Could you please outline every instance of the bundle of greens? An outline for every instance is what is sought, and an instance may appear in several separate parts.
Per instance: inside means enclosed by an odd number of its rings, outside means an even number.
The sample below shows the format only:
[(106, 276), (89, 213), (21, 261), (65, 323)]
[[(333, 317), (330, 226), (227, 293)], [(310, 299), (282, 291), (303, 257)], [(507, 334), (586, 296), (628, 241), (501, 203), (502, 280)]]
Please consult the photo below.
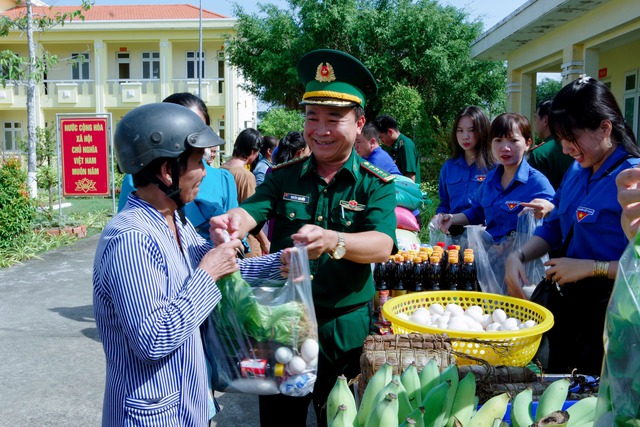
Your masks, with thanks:
[(218, 333), (228, 337), (228, 341), (238, 341), (248, 337), (260, 342), (275, 342), (297, 346), (306, 339), (315, 335), (315, 324), (310, 318), (309, 311), (304, 304), (296, 300), (273, 306), (260, 304), (251, 287), (241, 276), (239, 271), (218, 280), (217, 284), (223, 298), (216, 308), (219, 312), (219, 322), (214, 326)]

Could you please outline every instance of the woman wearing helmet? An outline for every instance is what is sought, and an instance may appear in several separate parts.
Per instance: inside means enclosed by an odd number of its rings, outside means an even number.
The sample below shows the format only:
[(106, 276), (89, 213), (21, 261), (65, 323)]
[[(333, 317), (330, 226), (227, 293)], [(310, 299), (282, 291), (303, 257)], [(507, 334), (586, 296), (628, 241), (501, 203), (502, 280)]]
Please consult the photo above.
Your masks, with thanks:
[(129, 207), (115, 216), (102, 231), (94, 262), (94, 312), (106, 359), (106, 376), (103, 418), (103, 426), (119, 425), (206, 425), (210, 417), (205, 357), (199, 327), (221, 298), (216, 282), (218, 278), (240, 269), (247, 281), (280, 278), (280, 253), (238, 262), (235, 255), (241, 243), (235, 239), (213, 249), (184, 218), (182, 207), (196, 197), (205, 170), (201, 160), (205, 148), (222, 144), (222, 140), (192, 111), (180, 104), (158, 103), (138, 107), (123, 117), (115, 132), (115, 148), (119, 169), (132, 175), (137, 192), (129, 197)]

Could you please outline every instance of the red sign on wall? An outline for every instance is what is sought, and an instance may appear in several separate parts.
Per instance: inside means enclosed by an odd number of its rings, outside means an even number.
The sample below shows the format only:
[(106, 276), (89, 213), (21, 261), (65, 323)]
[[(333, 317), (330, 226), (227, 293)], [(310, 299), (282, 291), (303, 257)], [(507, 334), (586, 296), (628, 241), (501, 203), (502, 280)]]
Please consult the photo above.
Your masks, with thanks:
[(94, 196), (109, 195), (108, 133), (109, 129), (108, 118), (60, 118), (59, 125), (61, 140), (61, 149), (63, 192), (63, 196)]
[(598, 78), (601, 79), (607, 77), (608, 71), (608, 69), (606, 68), (602, 68), (598, 70)]

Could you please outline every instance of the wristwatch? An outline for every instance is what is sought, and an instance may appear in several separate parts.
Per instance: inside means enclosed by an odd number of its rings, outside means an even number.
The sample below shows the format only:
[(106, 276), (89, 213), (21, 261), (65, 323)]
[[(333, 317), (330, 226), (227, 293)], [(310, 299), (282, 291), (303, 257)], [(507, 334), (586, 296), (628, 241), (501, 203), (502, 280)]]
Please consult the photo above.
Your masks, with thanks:
[(343, 258), (346, 253), (345, 241), (344, 240), (342, 233), (338, 232), (337, 231), (338, 239), (338, 243), (337, 245), (329, 254), (332, 258), (338, 260), (342, 258)]

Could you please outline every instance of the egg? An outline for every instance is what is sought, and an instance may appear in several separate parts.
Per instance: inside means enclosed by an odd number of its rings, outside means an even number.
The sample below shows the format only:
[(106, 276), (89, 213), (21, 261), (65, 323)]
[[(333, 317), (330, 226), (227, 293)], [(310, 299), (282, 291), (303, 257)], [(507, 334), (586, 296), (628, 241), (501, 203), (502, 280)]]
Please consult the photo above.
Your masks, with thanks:
[(502, 324), (507, 318), (507, 316), (504, 310), (497, 308), (499, 309), (494, 310), (492, 317), (494, 321), (494, 322)]
[(293, 353), (291, 349), (287, 347), (281, 346), (276, 350), (275, 354), (275, 358), (278, 363), (287, 364), (292, 359), (293, 355)]
[(300, 353), (305, 362), (308, 362), (318, 357), (319, 347), (317, 341), (310, 339), (306, 339), (303, 343), (300, 349)]
[(519, 329), (517, 319), (513, 318), (507, 318), (501, 323), (502, 327), (502, 330), (505, 330), (510, 331)]
[(440, 304), (438, 303), (434, 303), (428, 307), (428, 309), (431, 315), (436, 314), (440, 315), (444, 313), (445, 311), (444, 307)]
[(492, 322), (493, 324), (493, 319), (491, 314), (485, 314), (482, 316), (482, 320), (480, 322), (482, 325), (485, 330)]
[(318, 358), (315, 358), (307, 363), (307, 368), (311, 369), (315, 369), (317, 366), (318, 362)]
[(537, 325), (537, 322), (534, 320), (531, 319), (526, 321), (522, 324), (523, 326), (523, 328), (529, 328), (533, 327)]
[(455, 317), (450, 320), (450, 321), (447, 328), (450, 330), (464, 331), (468, 331), (470, 329), (469, 328), (466, 322), (462, 319), (460, 319)]
[(404, 312), (401, 312), (397, 314), (397, 317), (403, 320), (407, 320), (408, 321), (410, 319), (408, 315)]
[(502, 329), (502, 327), (500, 323), (494, 322), (487, 326), (486, 331), (488, 332), (492, 332), (501, 331)]
[(430, 317), (429, 312), (425, 309), (422, 310), (418, 309), (410, 316), (409, 320), (420, 325), (424, 325), (428, 322)]
[(296, 375), (301, 373), (305, 371), (306, 367), (306, 362), (299, 356), (294, 356), (290, 361), (287, 366), (287, 369), (291, 374)]
[(464, 315), (464, 309), (460, 306), (459, 305), (454, 303), (449, 303), (445, 308), (445, 312), (450, 312), (452, 317), (453, 316), (459, 316)]
[(484, 314), (483, 310), (480, 306), (474, 305), (469, 307), (465, 310), (465, 315), (466, 315), (470, 317), (479, 322), (481, 321)]

